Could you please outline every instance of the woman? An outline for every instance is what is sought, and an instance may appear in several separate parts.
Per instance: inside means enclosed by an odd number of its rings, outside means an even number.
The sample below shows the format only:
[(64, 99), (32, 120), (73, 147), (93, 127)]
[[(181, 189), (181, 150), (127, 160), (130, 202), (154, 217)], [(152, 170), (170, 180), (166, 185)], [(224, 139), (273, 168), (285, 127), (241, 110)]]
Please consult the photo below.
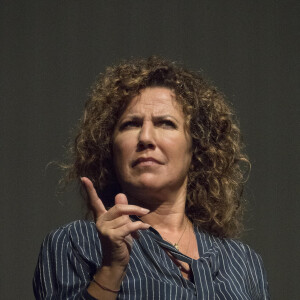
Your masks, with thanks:
[(80, 179), (85, 190), (88, 207), (93, 213), (95, 222), (77, 221), (62, 227), (48, 235), (43, 243), (34, 279), (34, 290), (36, 299), (268, 299), (268, 291), (262, 262), (259, 256), (246, 245), (233, 239), (241, 230), (241, 216), (242, 212), (241, 197), (243, 178), (240, 163), (248, 161), (242, 150), (239, 130), (233, 118), (232, 112), (221, 93), (198, 74), (187, 70), (175, 64), (155, 57), (130, 61), (108, 69), (96, 82), (85, 108), (84, 115), (73, 148), (74, 162), (66, 167), (67, 180)]

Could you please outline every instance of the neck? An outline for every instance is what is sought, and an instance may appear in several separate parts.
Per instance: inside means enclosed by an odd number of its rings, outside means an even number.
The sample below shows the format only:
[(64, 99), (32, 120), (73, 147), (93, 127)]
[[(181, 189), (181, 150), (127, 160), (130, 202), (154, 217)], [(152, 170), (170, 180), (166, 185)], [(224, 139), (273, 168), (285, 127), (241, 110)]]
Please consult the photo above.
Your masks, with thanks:
[(187, 218), (183, 212), (178, 212), (167, 210), (168, 212), (166, 213), (165, 214), (163, 210), (156, 210), (158, 211), (151, 212), (145, 216), (144, 215), (141, 219), (145, 222), (149, 224), (161, 233), (167, 234), (173, 232), (171, 233), (176, 233), (181, 232), (187, 221)]
[(151, 211), (140, 219), (149, 224), (161, 233), (166, 234), (171, 233), (175, 234), (181, 232), (183, 228), (186, 224), (185, 205), (186, 201), (186, 190), (187, 189), (183, 188), (175, 192), (164, 193), (160, 191), (155, 193), (150, 191), (144, 191), (141, 193), (136, 193), (134, 198), (131, 193), (126, 193), (128, 197), (129, 203), (141, 206), (142, 207), (147, 208)]

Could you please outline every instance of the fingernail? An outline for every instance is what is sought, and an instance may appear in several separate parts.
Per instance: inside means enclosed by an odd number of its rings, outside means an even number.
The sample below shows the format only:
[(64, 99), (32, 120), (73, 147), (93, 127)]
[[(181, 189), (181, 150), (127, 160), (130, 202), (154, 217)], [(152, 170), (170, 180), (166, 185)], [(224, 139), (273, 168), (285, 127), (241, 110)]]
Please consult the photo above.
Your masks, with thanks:
[(146, 214), (147, 213), (151, 212), (150, 211), (150, 210), (145, 208), (141, 208), (141, 211)]

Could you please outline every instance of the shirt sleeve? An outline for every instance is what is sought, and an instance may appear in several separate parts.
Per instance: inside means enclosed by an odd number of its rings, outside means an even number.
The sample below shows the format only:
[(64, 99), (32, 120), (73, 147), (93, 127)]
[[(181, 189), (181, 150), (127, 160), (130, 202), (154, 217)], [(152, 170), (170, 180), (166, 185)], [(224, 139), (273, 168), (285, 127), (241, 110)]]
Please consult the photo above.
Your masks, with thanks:
[(250, 288), (251, 294), (251, 299), (257, 300), (261, 300), (270, 299), (269, 290), (266, 273), (261, 256), (254, 251), (249, 246), (245, 245), (245, 249), (246, 253), (248, 270), (248, 283)]
[(72, 246), (68, 232), (65, 228), (61, 228), (51, 233), (44, 239), (40, 252), (33, 280), (33, 286), (34, 294), (36, 299), (74, 299), (96, 300), (94, 297), (90, 296), (86, 290), (91, 280), (92, 276), (89, 269), (81, 259)]

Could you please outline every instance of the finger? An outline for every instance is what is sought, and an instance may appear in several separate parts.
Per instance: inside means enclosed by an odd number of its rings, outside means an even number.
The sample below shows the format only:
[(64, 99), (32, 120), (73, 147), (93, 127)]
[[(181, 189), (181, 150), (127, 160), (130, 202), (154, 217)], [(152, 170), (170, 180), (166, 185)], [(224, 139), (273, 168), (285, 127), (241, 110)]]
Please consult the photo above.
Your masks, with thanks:
[(139, 230), (145, 230), (149, 228), (150, 226), (149, 224), (141, 222), (142, 221), (137, 221), (135, 222), (130, 222), (123, 226), (113, 230), (111, 235), (113, 235), (118, 238), (124, 238), (130, 234), (132, 234), (132, 233), (136, 236), (135, 232), (136, 233)]
[(117, 218), (123, 215), (132, 215), (143, 216), (150, 212), (150, 210), (139, 206), (133, 205), (120, 204), (116, 204), (110, 209), (108, 211), (105, 215), (104, 218), (105, 221), (109, 221)]
[(128, 204), (128, 201), (126, 195), (122, 193), (120, 193), (116, 195), (115, 198), (115, 204)]
[(100, 198), (99, 198), (91, 180), (86, 177), (81, 177), (81, 180), (85, 187), (88, 195), (89, 197), (90, 203), (94, 213), (95, 217), (96, 218), (97, 218), (106, 212), (108, 212), (107, 211)]
[(108, 221), (106, 219), (106, 227), (112, 229), (116, 229), (130, 222), (132, 222), (129, 217), (128, 215), (122, 215), (112, 220)]

